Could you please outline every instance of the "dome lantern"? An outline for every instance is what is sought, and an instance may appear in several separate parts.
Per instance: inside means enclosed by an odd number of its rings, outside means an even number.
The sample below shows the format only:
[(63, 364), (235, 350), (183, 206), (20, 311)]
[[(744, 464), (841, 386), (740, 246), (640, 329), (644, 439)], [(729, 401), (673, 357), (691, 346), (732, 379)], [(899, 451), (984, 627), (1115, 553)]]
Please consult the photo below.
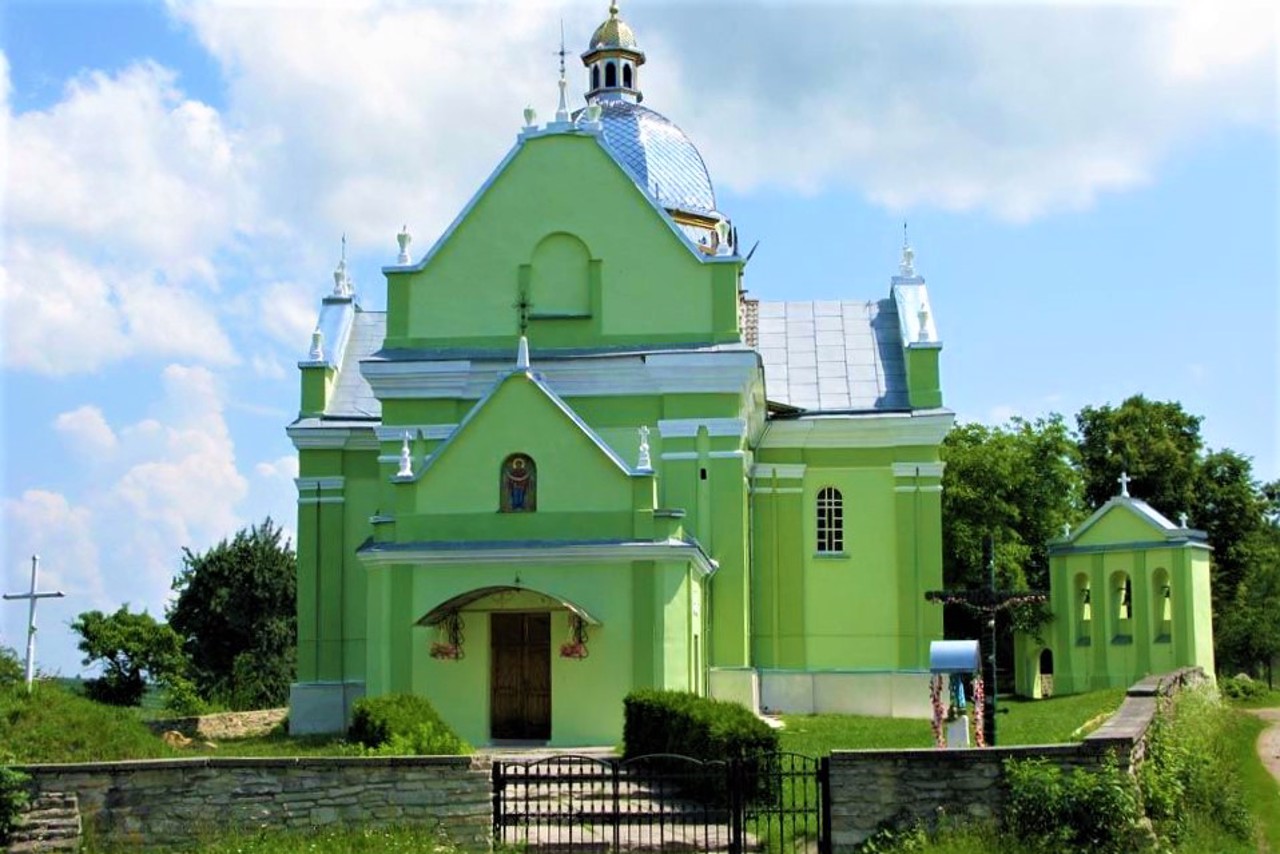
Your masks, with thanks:
[(589, 86), (586, 97), (589, 102), (595, 99), (622, 100), (638, 103), (643, 100), (638, 81), (638, 68), (645, 63), (645, 55), (639, 48), (633, 31), (619, 16), (619, 8), (615, 0), (609, 7), (609, 18), (595, 30), (582, 60), (588, 70)]

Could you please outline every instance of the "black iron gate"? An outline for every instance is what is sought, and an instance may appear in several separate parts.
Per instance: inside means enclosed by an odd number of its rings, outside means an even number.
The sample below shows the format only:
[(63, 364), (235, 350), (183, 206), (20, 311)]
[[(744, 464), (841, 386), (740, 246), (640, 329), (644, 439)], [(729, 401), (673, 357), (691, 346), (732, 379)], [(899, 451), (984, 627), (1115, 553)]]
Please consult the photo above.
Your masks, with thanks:
[(821, 854), (830, 853), (828, 761), (788, 752), (750, 758), (705, 762), (683, 756), (655, 755), (625, 760), (564, 755), (524, 762), (494, 761), (492, 774), (495, 843), (535, 848), (613, 851), (629, 850), (721, 852), (816, 850)]

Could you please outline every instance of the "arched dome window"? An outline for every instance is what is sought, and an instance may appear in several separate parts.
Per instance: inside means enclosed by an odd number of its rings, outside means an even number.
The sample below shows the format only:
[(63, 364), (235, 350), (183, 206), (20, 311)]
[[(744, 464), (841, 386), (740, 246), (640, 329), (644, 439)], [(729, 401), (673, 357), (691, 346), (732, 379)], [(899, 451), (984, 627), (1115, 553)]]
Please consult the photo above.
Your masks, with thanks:
[(617, 86), (617, 70), (616, 63), (612, 61), (607, 61), (605, 68), (605, 88), (612, 88)]
[(592, 90), (600, 88), (600, 72), (599, 65), (597, 64), (592, 66), (591, 71), (591, 86)]
[(632, 68), (630, 63), (623, 63), (623, 86), (626, 88), (632, 88)]

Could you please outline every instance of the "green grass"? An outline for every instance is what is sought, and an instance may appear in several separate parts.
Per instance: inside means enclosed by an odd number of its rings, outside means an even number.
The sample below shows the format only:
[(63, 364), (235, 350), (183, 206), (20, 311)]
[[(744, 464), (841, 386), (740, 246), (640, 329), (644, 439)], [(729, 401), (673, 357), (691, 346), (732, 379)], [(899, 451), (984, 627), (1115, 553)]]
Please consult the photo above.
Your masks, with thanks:
[(1264, 721), (1244, 711), (1235, 713), (1236, 726), (1230, 731), (1227, 749), (1239, 774), (1245, 800), (1257, 820), (1260, 839), (1259, 851), (1266, 850), (1280, 854), (1280, 784), (1267, 770), (1259, 758), (1256, 747), (1258, 736), (1269, 725)]
[(1228, 702), (1234, 707), (1244, 709), (1273, 708), (1280, 707), (1280, 689), (1269, 689), (1258, 696), (1247, 699), (1229, 699)]
[[(781, 750), (819, 756), (836, 749), (879, 749), (928, 748), (934, 744), (929, 721), (836, 715), (783, 715), (782, 719), (786, 726), (780, 733)], [(998, 708), (1009, 710), (997, 717), (997, 738), (1000, 745), (1052, 744), (1071, 741), (1075, 733), (1088, 722), (1103, 719), (1118, 708), (1124, 696), (1122, 688), (1040, 700), (1000, 699)]]
[(158, 738), (139, 720), (135, 710), (105, 706), (91, 701), (53, 682), (36, 681), (31, 695), (27, 695), (23, 684), (0, 686), (0, 757), (19, 763), (85, 762), (171, 757), (181, 755)]

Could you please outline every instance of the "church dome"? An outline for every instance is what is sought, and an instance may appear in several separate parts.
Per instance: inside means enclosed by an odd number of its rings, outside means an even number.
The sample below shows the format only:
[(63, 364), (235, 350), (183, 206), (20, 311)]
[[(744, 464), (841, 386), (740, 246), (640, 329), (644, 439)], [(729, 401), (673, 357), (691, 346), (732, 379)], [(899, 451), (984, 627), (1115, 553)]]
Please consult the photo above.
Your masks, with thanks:
[(662, 207), (706, 216), (714, 214), (716, 206), (712, 183), (704, 162), (696, 147), (677, 126), (659, 113), (629, 101), (600, 98), (597, 102), (601, 108), (602, 137), (607, 150)]
[(618, 17), (619, 10), (616, 1), (609, 8), (610, 17), (596, 29), (591, 39), (588, 50), (615, 48), (636, 49), (638, 44), (631, 27)]

